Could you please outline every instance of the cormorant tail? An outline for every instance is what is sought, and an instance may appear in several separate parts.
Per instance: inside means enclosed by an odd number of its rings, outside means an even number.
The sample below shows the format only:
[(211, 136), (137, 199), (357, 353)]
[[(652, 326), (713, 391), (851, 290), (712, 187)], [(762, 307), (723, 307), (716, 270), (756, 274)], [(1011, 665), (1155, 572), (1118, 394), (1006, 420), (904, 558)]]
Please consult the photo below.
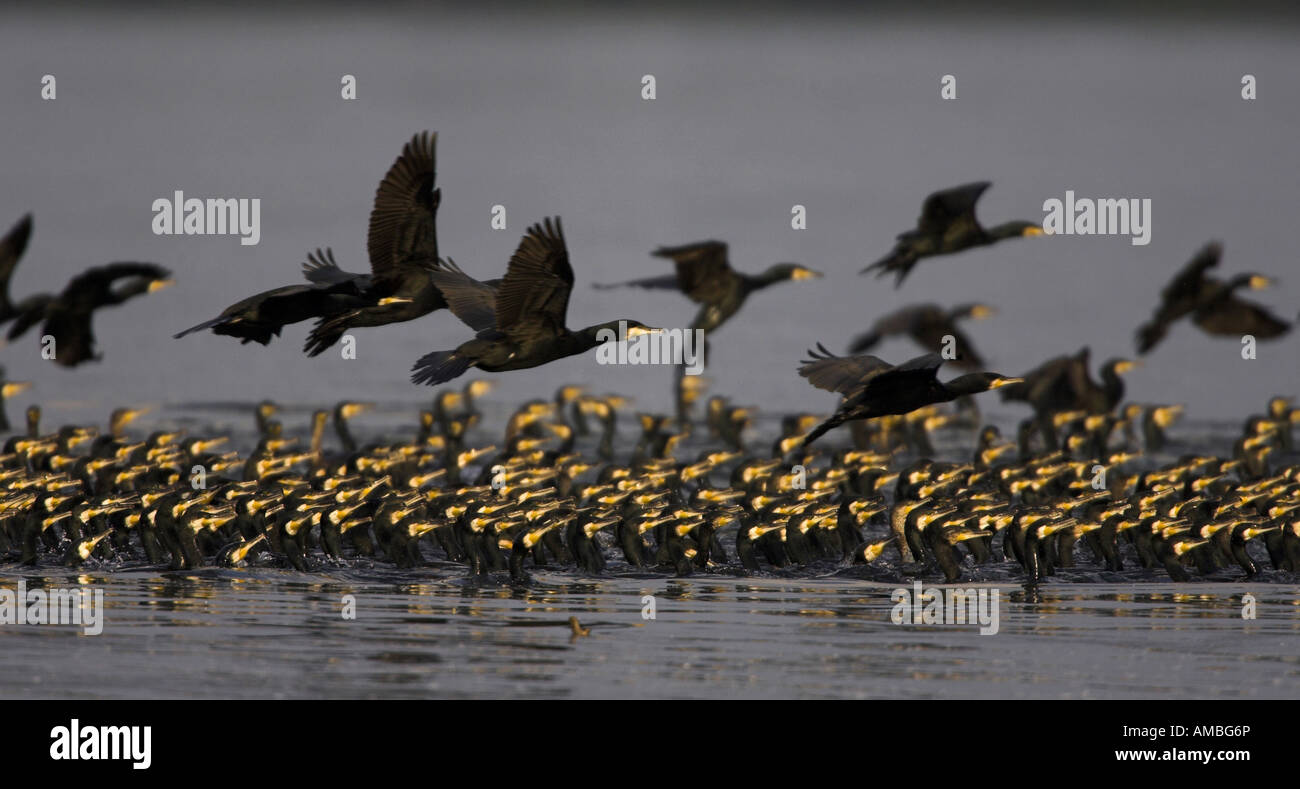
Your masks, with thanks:
[(914, 254), (901, 253), (896, 249), (883, 258), (864, 268), (858, 273), (863, 274), (873, 271), (877, 271), (877, 277), (885, 276), (891, 272), (896, 275), (895, 289), (899, 288), (919, 259)]
[(228, 318), (220, 315), (219, 317), (206, 321), (186, 329), (172, 336), (175, 340), (192, 333), (220, 325), (226, 322)]
[(801, 448), (806, 448), (822, 435), (844, 423), (846, 420), (841, 414), (836, 414), (831, 417), (819, 425), (806, 435), (802, 443)]

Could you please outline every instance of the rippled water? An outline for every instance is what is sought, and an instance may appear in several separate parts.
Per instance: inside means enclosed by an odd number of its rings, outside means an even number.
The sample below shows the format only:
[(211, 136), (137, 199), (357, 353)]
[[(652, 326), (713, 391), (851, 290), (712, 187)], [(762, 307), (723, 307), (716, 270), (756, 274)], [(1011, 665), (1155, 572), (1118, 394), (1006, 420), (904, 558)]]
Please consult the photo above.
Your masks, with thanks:
[[(890, 618), (895, 584), (852, 577), (851, 570), (814, 577), (584, 577), (538, 572), (527, 589), (468, 579), (460, 567), (443, 566), (410, 571), (350, 569), (311, 575), (267, 570), (183, 572), (120, 571), (107, 575), (48, 575), (49, 583), (101, 583), (107, 590), (106, 626), (102, 635), (88, 638), (61, 627), (0, 627), (6, 670), (0, 677), (0, 694), (6, 697), (175, 698), (352, 697), (446, 697), (993, 698), (1294, 698), (1300, 695), (1300, 606), (1294, 585), (1147, 582), (1049, 583), (1031, 603), (1016, 585), (1001, 587), (999, 632), (982, 636), (971, 626), (894, 625)], [(1243, 622), (1240, 599), (1247, 591), (1257, 598), (1258, 619)], [(356, 620), (344, 620), (340, 613), (344, 594), (356, 597)], [(591, 635), (574, 638), (566, 621), (576, 615)], [(642, 619), (644, 595), (655, 596), (655, 620)]]

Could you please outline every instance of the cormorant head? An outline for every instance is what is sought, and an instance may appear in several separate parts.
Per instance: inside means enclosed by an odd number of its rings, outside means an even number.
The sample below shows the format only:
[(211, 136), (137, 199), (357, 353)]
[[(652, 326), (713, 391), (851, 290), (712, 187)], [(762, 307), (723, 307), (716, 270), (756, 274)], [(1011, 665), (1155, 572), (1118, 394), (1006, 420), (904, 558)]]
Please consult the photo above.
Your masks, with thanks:
[(560, 387), (555, 394), (556, 403), (562, 405), (567, 405), (578, 397), (583, 394), (583, 387), (576, 385), (566, 385)]
[(335, 418), (338, 420), (348, 420), (367, 410), (371, 407), (370, 404), (344, 401), (337, 404), (335, 411)]
[(982, 319), (990, 317), (997, 314), (998, 310), (994, 306), (976, 303), (970, 304), (963, 304), (953, 308), (950, 312), (950, 317), (955, 318), (961, 318)]
[(126, 425), (133, 421), (139, 416), (147, 412), (148, 408), (135, 409), (125, 408), (120, 408), (113, 411), (110, 417), (110, 430), (113, 435), (118, 435), (121, 430), (125, 429)]
[(1140, 366), (1142, 362), (1135, 360), (1131, 360), (1116, 358), (1111, 358), (1103, 367), (1111, 369), (1118, 375), (1123, 375)]
[(154, 264), (143, 263), (139, 264), (109, 264), (114, 268), (105, 284), (110, 284), (113, 279), (123, 278), (124, 283), (109, 290), (107, 304), (120, 303), (134, 296), (155, 292), (175, 284), (170, 271)]
[(1248, 274), (1247, 285), (1253, 290), (1262, 290), (1271, 286), (1274, 282), (1270, 277), (1255, 273)]
[(989, 236), (995, 239), (999, 239), (1019, 237), (1031, 237), (1045, 235), (1042, 226), (1036, 223), (1021, 221), (1012, 221), (995, 226), (987, 231)]
[(463, 401), (463, 394), (454, 390), (446, 389), (439, 393), (435, 401), (435, 408), (443, 413), (459, 407)]
[(791, 262), (773, 264), (761, 276), (762, 281), (775, 282), (786, 280), (803, 280), (823, 277), (821, 273), (810, 269), (800, 264)]
[(589, 334), (597, 344), (614, 341), (630, 340), (644, 335), (664, 333), (664, 328), (653, 328), (634, 320), (623, 319), (595, 325), (587, 328), (584, 333)]
[(481, 397), (489, 393), (494, 386), (493, 382), (485, 379), (476, 379), (469, 382), (465, 387), (464, 391), (467, 398), (474, 399)]
[(149, 293), (153, 293), (175, 284), (175, 280), (169, 277), (166, 277), (161, 279), (150, 279), (146, 287), (146, 291)]

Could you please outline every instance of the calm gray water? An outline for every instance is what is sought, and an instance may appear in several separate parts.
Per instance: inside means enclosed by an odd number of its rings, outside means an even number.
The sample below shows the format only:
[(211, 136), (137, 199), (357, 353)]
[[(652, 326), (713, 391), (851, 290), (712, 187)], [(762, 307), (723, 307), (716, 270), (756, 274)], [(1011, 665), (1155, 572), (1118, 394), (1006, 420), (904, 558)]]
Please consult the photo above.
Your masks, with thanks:
[[(1016, 586), (1002, 586), (999, 633), (985, 636), (968, 626), (894, 625), (890, 620), (892, 584), (844, 576), (809, 578), (589, 578), (539, 573), (528, 590), (469, 582), (458, 567), (405, 572), (352, 570), (314, 574), (209, 570), (179, 574), (121, 571), (106, 576), (55, 576), (50, 582), (108, 584), (105, 632), (94, 638), (51, 627), (2, 628), (6, 670), (0, 681), (3, 697), (149, 698), (450, 697), (788, 698), (1294, 698), (1300, 695), (1296, 588), (1261, 584), (1080, 583), (1045, 586), (1037, 602), (1027, 603)], [(1241, 620), (1239, 597), (1247, 591), (1257, 597), (1258, 620)], [(341, 599), (347, 593), (356, 597), (357, 619), (341, 619)], [(566, 621), (575, 614), (592, 633), (574, 640)], [(656, 597), (656, 619), (642, 619), (643, 595)]]
[[(11, 287), (15, 296), (58, 288), (80, 269), (112, 260), (154, 260), (175, 270), (178, 286), (95, 317), (104, 362), (68, 371), (40, 360), (34, 336), (0, 351), (10, 377), (36, 383), (9, 411), (40, 401), (50, 423), (102, 421), (115, 404), (153, 404), (144, 425), (244, 426), (249, 404), (266, 396), (299, 407), (284, 420), (347, 397), (385, 406), (359, 421), (363, 436), (406, 428), (430, 394), (407, 383), (409, 365), (426, 351), (455, 345), (469, 333), (445, 312), (406, 325), (358, 331), (358, 359), (302, 356), (303, 324), (266, 349), (204, 334), (175, 341), (170, 335), (254, 291), (294, 282), (305, 252), (329, 244), (346, 268), (364, 269), (366, 220), (376, 182), (414, 131), (439, 131), (440, 246), (472, 274), (497, 276), (528, 223), (561, 214), (579, 283), (569, 309), (574, 326), (625, 316), (668, 327), (687, 324), (695, 307), (674, 293), (594, 292), (587, 283), (665, 273), (652, 247), (714, 237), (728, 240), (738, 269), (797, 259), (828, 276), (760, 293), (717, 337), (707, 373), (716, 390), (776, 414), (834, 405), (793, 373), (803, 350), (820, 340), (837, 349), (878, 315), (905, 303), (987, 301), (1003, 311), (969, 330), (995, 370), (1011, 374), (1088, 343), (1096, 360), (1132, 352), (1132, 330), (1148, 315), (1165, 280), (1211, 237), (1226, 241), (1226, 271), (1261, 270), (1279, 283), (1257, 297), (1289, 320), (1300, 303), (1293, 221), (1300, 95), (1294, 25), (1245, 19), (1154, 25), (1143, 19), (1115, 21), (741, 15), (602, 17), (514, 12), (471, 18), (421, 8), (385, 16), (336, 10), (225, 17), (117, 9), (96, 14), (3, 12), (0, 52), (6, 102), (0, 225), (34, 211), (36, 233)], [(402, 696), (1271, 697), (1299, 695), (1297, 589), (1290, 578), (1169, 585), (1160, 574), (1056, 579), (1028, 602), (1009, 577), (976, 579), (1004, 585), (1001, 634), (891, 625), (889, 591), (910, 579), (826, 568), (797, 577), (592, 578), (542, 573), (528, 590), (470, 583), (456, 566), (409, 571), (352, 566), (305, 575), (267, 570), (169, 573), (129, 568), (82, 577), (108, 590), (108, 626), (94, 639), (59, 628), (0, 628), (0, 696)], [(985, 222), (1041, 218), (1044, 199), (1077, 195), (1152, 198), (1151, 245), (1116, 237), (1059, 237), (1018, 241), (922, 263), (901, 291), (855, 274), (914, 221), (926, 192), (978, 178), (995, 182), (978, 209)], [(1261, 345), (1258, 360), (1241, 360), (1236, 341), (1208, 338), (1183, 325), (1128, 379), (1130, 399), (1187, 403), (1191, 420), (1179, 429), (1226, 453), (1231, 433), (1272, 394), (1296, 394), (1297, 337)], [(662, 368), (602, 367), (581, 356), (538, 370), (507, 374), (486, 404), (496, 412), (569, 381), (635, 396), (638, 409), (668, 409), (671, 374)], [(179, 189), (189, 196), (262, 198), (261, 244), (242, 247), (235, 237), (154, 237), (150, 203)], [(958, 100), (939, 101), (941, 75), (958, 77)], [(1259, 100), (1241, 101), (1241, 74), (1259, 78)], [(339, 99), (341, 75), (357, 75), (359, 100)], [(1240, 619), (1240, 594), (1258, 597), (1258, 620)], [(57, 76), (58, 100), (39, 100), (40, 77)], [(568, 615), (592, 626), (592, 636), (570, 642)], [(890, 361), (915, 354), (905, 341), (878, 349)], [(341, 595), (357, 595), (357, 620), (338, 616)], [(791, 205), (807, 206), (808, 229), (790, 229)], [(641, 75), (656, 75), (658, 99), (641, 100)], [(507, 206), (508, 230), (489, 227), (494, 204)], [(657, 619), (641, 619), (642, 595), (657, 597)], [(193, 410), (193, 403), (244, 403), (238, 410)], [(64, 570), (44, 570), (50, 584), (69, 582)]]

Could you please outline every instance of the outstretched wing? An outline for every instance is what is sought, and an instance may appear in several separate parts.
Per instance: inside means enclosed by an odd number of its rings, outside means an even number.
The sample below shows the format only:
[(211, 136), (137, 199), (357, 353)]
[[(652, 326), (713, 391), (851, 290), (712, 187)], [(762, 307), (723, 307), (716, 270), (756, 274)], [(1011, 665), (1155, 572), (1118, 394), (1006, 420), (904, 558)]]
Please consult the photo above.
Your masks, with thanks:
[(574, 280), (560, 221), (558, 217), (553, 221), (549, 218), (529, 228), (511, 259), (506, 274), (499, 287), (495, 306), (496, 326), (502, 332), (515, 336), (537, 333), (558, 334), (565, 329), (567, 306)]
[(1250, 301), (1231, 296), (1215, 303), (1212, 309), (1197, 312), (1192, 320), (1203, 330), (1214, 335), (1239, 335), (1249, 334), (1258, 338), (1273, 338), (1286, 333), (1290, 328), (1290, 324), (1278, 318), (1261, 305)]
[(809, 359), (802, 360), (798, 372), (817, 388), (838, 393), (846, 397), (850, 397), (860, 392), (871, 379), (883, 372), (893, 369), (892, 365), (872, 355), (836, 356), (819, 343), (816, 348), (808, 351)]
[(317, 248), (314, 253), (308, 252), (307, 261), (302, 264), (303, 275), (310, 283), (321, 285), (334, 285), (358, 279), (363, 276), (343, 270), (338, 266), (331, 248), (327, 247), (323, 249)]
[(162, 267), (151, 263), (129, 262), (115, 262), (88, 269), (72, 279), (63, 290), (59, 300), (65, 307), (79, 309), (83, 308), (92, 309), (98, 306), (119, 303), (123, 298), (111, 292), (111, 286), (118, 280), (135, 276), (144, 280), (162, 280), (170, 277), (170, 272)]
[(1222, 255), (1222, 244), (1218, 242), (1209, 242), (1179, 272), (1162, 291), (1161, 295), (1164, 302), (1161, 306), (1162, 312), (1168, 306), (1192, 304), (1199, 298), (1206, 272), (1218, 264)]
[(496, 328), (496, 312), (497, 290), (490, 285), (476, 280), (463, 272), (449, 257), (439, 262), (439, 267), (430, 273), (430, 277), (447, 302), (450, 310), (456, 317), (478, 332)]
[(711, 240), (674, 247), (661, 247), (653, 251), (651, 255), (674, 260), (677, 273), (677, 283), (680, 290), (697, 303), (703, 303), (709, 300), (709, 296), (725, 288), (734, 273), (728, 262), (728, 246), (723, 242)]
[(34, 326), (44, 320), (49, 307), (54, 301), (54, 297), (48, 294), (38, 294), (26, 298), (15, 307), (15, 318), (6, 335), (7, 341), (14, 341), (23, 335)]
[(26, 247), (30, 237), (32, 226), (32, 214), (27, 214), (18, 222), (0, 242), (0, 313), (3, 318), (11, 317), (12, 307), (9, 296), (9, 284), (14, 270)]
[(370, 217), (367, 247), (373, 274), (380, 280), (393, 280), (401, 277), (407, 267), (425, 265), (437, 260), (436, 215), (440, 200), (440, 190), (434, 188), (436, 135), (426, 131), (416, 135), (406, 145), (377, 188)]
[(961, 185), (933, 193), (926, 198), (921, 215), (918, 221), (918, 230), (925, 235), (949, 235), (962, 236), (979, 228), (975, 215), (975, 205), (980, 197), (990, 186), (990, 182), (983, 181)]

